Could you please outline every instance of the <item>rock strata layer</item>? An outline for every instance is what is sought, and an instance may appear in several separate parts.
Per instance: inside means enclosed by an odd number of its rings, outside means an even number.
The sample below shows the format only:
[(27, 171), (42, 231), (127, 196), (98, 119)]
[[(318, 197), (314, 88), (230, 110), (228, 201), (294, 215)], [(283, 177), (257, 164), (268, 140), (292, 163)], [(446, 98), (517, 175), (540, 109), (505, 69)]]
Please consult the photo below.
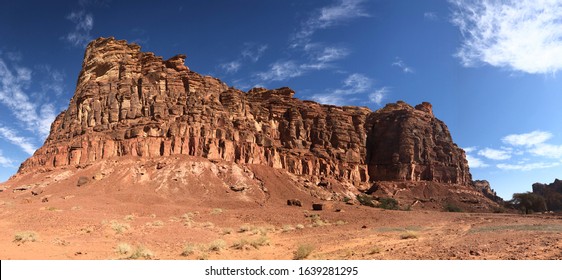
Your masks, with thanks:
[(88, 45), (74, 95), (67, 110), (61, 113), (52, 124), (50, 134), (41, 148), (20, 166), (19, 174), (68, 166), (86, 165), (107, 158), (123, 156), (154, 157), (181, 154), (245, 164), (258, 164), (286, 170), (292, 174), (334, 179), (352, 186), (362, 186), (367, 189), (372, 181), (424, 181), (471, 186), (471, 177), (464, 151), (454, 144), (446, 125), (433, 115), (431, 104), (425, 103), (413, 107), (403, 102), (392, 103), (375, 112), (363, 107), (325, 105), (293, 98), (295, 92), (289, 88), (269, 89), (255, 88), (245, 92), (229, 86), (218, 79), (196, 73), (183, 64), (186, 56), (178, 55), (166, 60), (149, 52), (142, 52), (140, 46), (111, 38), (99, 38)]

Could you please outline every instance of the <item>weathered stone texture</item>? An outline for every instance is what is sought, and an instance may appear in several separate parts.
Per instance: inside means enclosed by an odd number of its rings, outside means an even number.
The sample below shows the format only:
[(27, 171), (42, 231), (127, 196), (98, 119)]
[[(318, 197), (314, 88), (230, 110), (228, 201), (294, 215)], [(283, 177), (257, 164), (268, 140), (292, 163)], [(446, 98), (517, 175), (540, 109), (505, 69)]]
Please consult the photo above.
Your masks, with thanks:
[(44, 145), (20, 167), (19, 173), (70, 165), (82, 165), (111, 157), (129, 155), (144, 157), (152, 157), (183, 154), (239, 163), (259, 164), (284, 169), (294, 174), (327, 177), (356, 185), (372, 181), (421, 180), (469, 185), (471, 178), (464, 152), (454, 144), (445, 124), (434, 117), (430, 103), (423, 103), (414, 108), (402, 102), (391, 104), (375, 112), (363, 107), (340, 107), (299, 100), (293, 97), (295, 92), (288, 87), (272, 90), (257, 88), (244, 92), (229, 86), (215, 78), (198, 74), (184, 65), (185, 55), (178, 55), (166, 60), (149, 52), (141, 52), (140, 46), (109, 38), (100, 38), (90, 43), (86, 50), (75, 93), (67, 110), (58, 115), (51, 128), (51, 132)]

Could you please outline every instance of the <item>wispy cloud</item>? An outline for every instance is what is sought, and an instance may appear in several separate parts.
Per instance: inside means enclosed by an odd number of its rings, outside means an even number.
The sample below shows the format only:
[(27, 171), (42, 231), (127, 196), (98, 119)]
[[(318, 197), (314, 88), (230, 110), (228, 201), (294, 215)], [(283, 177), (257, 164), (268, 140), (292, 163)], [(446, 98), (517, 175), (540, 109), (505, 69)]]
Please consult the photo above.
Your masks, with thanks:
[(31, 101), (28, 94), (25, 93), (25, 89), (29, 86), (31, 79), (32, 71), (26, 68), (17, 66), (13, 70), (9, 68), (5, 61), (0, 58), (0, 103), (7, 107), (15, 117), (19, 121), (24, 124), (26, 130), (38, 133), (40, 137), (46, 137), (49, 132), (51, 123), (56, 116), (55, 108), (53, 104), (49, 103), (38, 104)]
[(498, 67), (504, 67), (512, 70), (535, 74), (553, 74), (562, 68), (562, 6), (562, 1), (546, 0), (508, 0), (504, 1), (486, 0), (467, 1), (457, 0), (449, 0), (453, 7), (452, 23), (458, 27), (463, 37), (463, 42), (456, 55), (465, 67), (473, 66), (483, 63)]
[[(383, 99), (389, 91), (389, 88), (385, 87), (378, 89), (373, 89), (373, 80), (362, 74), (355, 73), (350, 75), (342, 82), (342, 86), (339, 88), (326, 90), (326, 92), (321, 94), (316, 94), (312, 96), (312, 99), (320, 103), (338, 105), (344, 105), (362, 98), (357, 98), (363, 95), (368, 95), (369, 101), (380, 105)], [(373, 93), (367, 94), (369, 92)]]
[(538, 169), (543, 169), (555, 167), (560, 165), (560, 163), (558, 162), (535, 162), (535, 163), (513, 164), (496, 164), (497, 168), (504, 170), (511, 170), (528, 171)]
[(227, 73), (237, 73), (241, 66), (241, 63), (238, 61), (231, 61), (231, 62), (220, 64), (219, 67)]
[(62, 38), (74, 46), (79, 47), (83, 47), (92, 40), (91, 31), (94, 25), (94, 18), (92, 14), (88, 13), (84, 10), (80, 10), (71, 12), (66, 18), (67, 19), (74, 23), (74, 29)]
[(397, 57), (396, 57), (395, 61), (391, 65), (399, 68), (405, 73), (414, 73), (414, 69), (406, 64), (401, 58)]
[(36, 148), (31, 139), (17, 135), (17, 132), (9, 128), (0, 125), (0, 137), (5, 139), (15, 145), (19, 147), (25, 152), (30, 155), (31, 155), (35, 152)]
[(496, 160), (506, 160), (510, 158), (511, 158), (511, 156), (510, 151), (506, 150), (499, 150), (490, 148), (486, 148), (479, 151), (478, 154), (479, 155), (489, 159)]
[(0, 150), (0, 166), (5, 167), (14, 167), (14, 160), (11, 159), (3, 156), (2, 150)]
[(518, 134), (514, 134), (508, 135), (502, 138), (502, 142), (515, 146), (524, 146), (528, 147), (543, 143), (548, 140), (552, 138), (552, 133), (543, 131), (538, 130), (528, 133)]
[(436, 12), (425, 12), (424, 15), (424, 19), (431, 21), (435, 21), (438, 20), (438, 17)]
[(312, 35), (317, 31), (341, 24), (356, 18), (365, 17), (370, 16), (365, 10), (362, 4), (365, 0), (339, 0), (335, 5), (327, 6), (322, 8), (317, 11), (307, 20), (303, 22), (299, 31), (293, 37), (294, 42), (293, 46), (297, 46), (307, 42)]
[[(478, 161), (479, 159), (469, 153), (477, 152), (477, 155), (492, 160), (500, 160), (504, 161), (508, 160), (512, 162), (505, 162), (495, 165), (498, 169), (507, 170), (530, 171), (530, 170), (552, 168), (562, 164), (562, 145), (557, 145), (546, 142), (553, 138), (552, 133), (546, 131), (536, 130), (528, 133), (510, 134), (500, 139), (506, 145), (498, 149), (489, 148), (479, 149), (475, 147), (465, 148), (469, 161)], [(480, 165), (480, 161), (476, 164)]]
[(487, 164), (482, 160), (478, 158), (468, 154), (467, 153), (466, 157), (468, 164), (470, 168), (484, 168), (490, 166)]
[(262, 72), (257, 74), (257, 77), (263, 81), (281, 81), (300, 76), (304, 74), (302, 66), (294, 61), (290, 60), (291, 61), (279, 61), (271, 64), (268, 71)]
[(262, 56), (268, 48), (268, 45), (264, 44), (246, 43), (245, 43), (243, 49), (241, 53), (242, 58), (250, 60), (254, 62), (257, 62)]

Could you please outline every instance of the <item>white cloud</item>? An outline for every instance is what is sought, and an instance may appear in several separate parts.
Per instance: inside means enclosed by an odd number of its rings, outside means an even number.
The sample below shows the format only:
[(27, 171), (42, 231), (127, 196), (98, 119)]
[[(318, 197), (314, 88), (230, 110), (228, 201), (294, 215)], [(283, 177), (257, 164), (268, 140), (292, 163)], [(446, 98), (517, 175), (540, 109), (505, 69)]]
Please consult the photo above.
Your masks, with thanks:
[(380, 106), (382, 103), (383, 98), (386, 96), (389, 91), (389, 89), (388, 87), (384, 87), (374, 91), (374, 92), (369, 95), (369, 98), (370, 102), (374, 103)]
[(17, 134), (15, 131), (6, 127), (0, 126), (0, 137), (1, 137), (7, 140), (13, 144), (19, 147), (25, 152), (30, 155), (31, 155), (35, 152), (36, 148), (32, 143), (31, 139), (19, 136)]
[(228, 73), (237, 73), (241, 66), (241, 63), (238, 61), (233, 61), (231, 62), (230, 62), (219, 65), (219, 67)]
[(498, 67), (504, 67), (512, 70), (535, 74), (555, 73), (562, 68), (562, 6), (562, 1), (552, 0), (508, 0), (504, 1), (488, 0), (465, 1), (459, 0), (449, 0), (453, 7), (452, 23), (458, 27), (463, 37), (463, 43), (456, 54), (460, 59), (463, 65), (468, 67), (483, 63)]
[(266, 81), (281, 81), (300, 76), (304, 74), (302, 67), (294, 61), (279, 61), (270, 65), (270, 69), (268, 71), (259, 73), (257, 75), (261, 80)]
[(467, 154), (466, 157), (467, 161), (470, 168), (481, 168), (488, 167), (489, 165), (485, 163), (480, 159)]
[(414, 73), (414, 69), (404, 63), (403, 60), (398, 57), (396, 57), (395, 61), (391, 65), (399, 68), (405, 73)]
[(348, 49), (339, 47), (324, 47), (320, 52), (316, 54), (315, 60), (319, 61), (317, 62), (328, 63), (334, 61), (339, 60), (348, 56), (350, 52), (349, 51)]
[(378, 89), (372, 90), (373, 80), (362, 74), (355, 73), (348, 76), (342, 83), (342, 87), (334, 89), (327, 90), (327, 92), (322, 94), (314, 94), (311, 98), (319, 103), (337, 105), (345, 105), (351, 102), (358, 100), (357, 96), (361, 94), (365, 94), (370, 91), (374, 91), (368, 95), (369, 101), (380, 105), (380, 103), (384, 97), (389, 91), (389, 87), (385, 87)]
[(3, 156), (2, 151), (1, 149), (0, 152), (0, 166), (5, 167), (14, 167), (14, 161), (10, 159)]
[(295, 41), (294, 46), (300, 45), (304, 42), (308, 41), (308, 38), (313, 35), (316, 31), (338, 25), (353, 19), (361, 17), (368, 17), (369, 15), (361, 5), (364, 0), (339, 0), (335, 5), (324, 7), (315, 13), (307, 20), (303, 23), (300, 30), (295, 34), (294, 39)]
[(553, 135), (549, 132), (541, 131), (537, 130), (529, 133), (519, 134), (514, 134), (506, 136), (501, 139), (504, 143), (515, 146), (524, 146), (528, 147), (537, 145), (549, 140)]
[(543, 169), (555, 167), (560, 165), (560, 163), (558, 162), (552, 162), (548, 163), (542, 162), (535, 162), (535, 163), (513, 164), (496, 164), (497, 168), (504, 170), (511, 170), (528, 171), (538, 169)]
[(477, 149), (478, 148), (473, 146), (471, 147), (467, 147), (462, 149), (467, 153), (470, 153), (476, 151)]
[(82, 10), (79, 11), (74, 11), (67, 16), (66, 18), (71, 21), (75, 24), (74, 30), (65, 35), (63, 39), (75, 46), (79, 47), (83, 47), (93, 39), (90, 33), (93, 28), (94, 24), (94, 20), (93, 15)]
[(437, 13), (433, 12), (425, 12), (424, 15), (424, 17), (426, 20), (435, 21), (438, 19)]
[(509, 151), (504, 150), (500, 150), (488, 148), (487, 148), (480, 150), (478, 153), (478, 155), (494, 160), (506, 160), (512, 157)]
[(551, 158), (562, 158), (562, 145), (555, 145), (543, 143), (540, 143), (530, 149), (530, 152), (535, 155), (540, 156)]
[(260, 45), (258, 45), (251, 43), (246, 43), (243, 50), (241, 54), (243, 58), (251, 60), (254, 62), (256, 62), (260, 59), (264, 52), (268, 49), (268, 45), (264, 44)]
[(18, 120), (25, 125), (26, 130), (36, 133), (41, 137), (46, 137), (50, 130), (50, 125), (56, 116), (55, 110), (53, 105), (49, 103), (39, 104), (32, 102), (24, 90), (28, 85), (31, 79), (31, 70), (21, 67), (15, 67), (17, 70), (11, 70), (5, 62), (0, 57), (0, 103), (7, 107)]

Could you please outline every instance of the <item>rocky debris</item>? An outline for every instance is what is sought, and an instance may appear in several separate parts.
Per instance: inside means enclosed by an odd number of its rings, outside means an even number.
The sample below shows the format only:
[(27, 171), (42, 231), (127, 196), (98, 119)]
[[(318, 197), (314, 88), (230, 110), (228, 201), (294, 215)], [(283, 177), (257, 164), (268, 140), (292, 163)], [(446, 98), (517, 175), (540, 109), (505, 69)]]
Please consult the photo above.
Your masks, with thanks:
[(48, 197), (43, 197), (41, 201), (43, 203), (47, 203), (49, 201)]
[(232, 191), (239, 192), (241, 192), (245, 190), (246, 190), (246, 186), (242, 185), (231, 185), (230, 188)]
[(91, 178), (97, 181), (102, 180), (104, 178), (104, 174), (100, 173), (97, 173)]
[(78, 180), (76, 185), (79, 187), (84, 185), (90, 182), (90, 178), (84, 176), (80, 176)]
[(296, 199), (290, 199), (288, 200), (287, 201), (287, 205), (290, 206), (295, 206), (302, 207), (302, 202), (300, 200)]
[(35, 189), (31, 191), (31, 194), (34, 196), (36, 196), (43, 193), (43, 189)]
[(26, 191), (32, 189), (32, 186), (28, 185), (23, 186), (15, 187), (13, 190), (14, 194), (16, 192), (21, 192)]
[(322, 211), (324, 207), (324, 204), (318, 203), (313, 203), (312, 205), (312, 209), (315, 211)]
[[(154, 157), (181, 155), (203, 157), (215, 162), (222, 161), (233, 162), (239, 165), (250, 164), (264, 165), (284, 170), (295, 175), (308, 178), (327, 191), (335, 193), (347, 193), (367, 189), (375, 181), (432, 182), (461, 185), (471, 188), (471, 177), (464, 151), (454, 144), (446, 125), (434, 116), (431, 104), (425, 102), (413, 107), (401, 101), (389, 104), (374, 113), (366, 107), (324, 105), (294, 98), (295, 91), (287, 87), (276, 89), (254, 88), (246, 92), (230, 87), (218, 79), (196, 73), (184, 65), (186, 56), (178, 55), (166, 60), (150, 52), (142, 52), (140, 46), (111, 38), (100, 38), (91, 42), (86, 49), (75, 92), (67, 110), (58, 115), (43, 146), (20, 166), (18, 175), (68, 166), (85, 166), (104, 159), (123, 156)], [(238, 187), (230, 188), (235, 191), (243, 191)], [(310, 190), (312, 183), (306, 185)]]

